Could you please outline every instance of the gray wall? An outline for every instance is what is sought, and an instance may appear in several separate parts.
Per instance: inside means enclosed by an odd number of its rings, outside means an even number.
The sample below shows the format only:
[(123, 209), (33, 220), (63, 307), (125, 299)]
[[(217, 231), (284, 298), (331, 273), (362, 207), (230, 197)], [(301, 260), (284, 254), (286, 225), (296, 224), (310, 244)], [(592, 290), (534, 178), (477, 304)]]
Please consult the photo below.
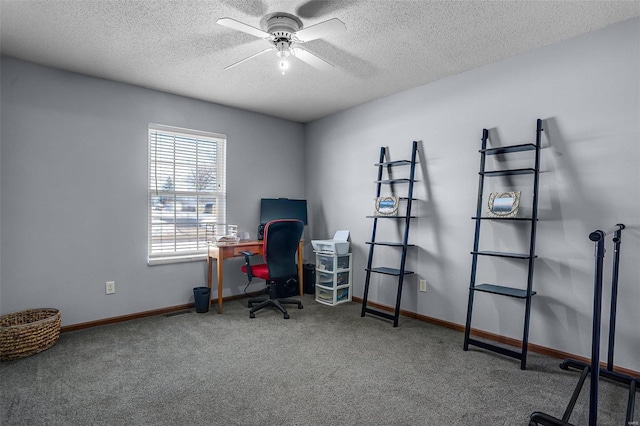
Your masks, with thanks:
[[(155, 266), (147, 266), (147, 125), (153, 123), (227, 134), (227, 161), (228, 221), (256, 236), (260, 197), (303, 197), (304, 128), (301, 124), (123, 84), (57, 70), (2, 57), (1, 164), (1, 268), (0, 311), (6, 313), (34, 307), (54, 307), (61, 310), (63, 326), (193, 302), (192, 287), (206, 285), (206, 265), (205, 261)], [(226, 262), (224, 296), (241, 293), (247, 279), (240, 273), (241, 259)], [(109, 280), (116, 280), (116, 295), (105, 295), (105, 283)]]
[[(594, 248), (587, 236), (591, 231), (621, 223), (628, 225), (623, 235), (618, 314), (616, 364), (640, 372), (638, 325), (640, 321), (640, 134), (639, 84), (640, 20), (634, 19), (608, 28), (375, 101), (306, 125), (306, 194), (310, 202), (311, 237), (327, 238), (337, 229), (349, 229), (353, 238), (355, 295), (362, 296), (371, 220), (364, 217), (372, 213), (379, 146), (389, 146), (391, 159), (409, 158), (412, 139), (421, 142), (417, 214), (411, 230), (411, 241), (419, 246), (411, 252), (408, 269), (418, 272), (406, 283), (401, 308), (458, 324), (465, 323), (474, 226), (480, 142), (483, 127), (490, 129), (494, 145), (534, 142), (536, 118), (543, 118), (544, 126), (537, 248), (534, 288), (539, 294), (534, 298), (530, 339), (531, 343), (583, 356), (590, 357)], [(523, 301), (479, 293), (476, 297), (473, 327), (520, 340), (522, 332)], [(525, 252), (528, 229), (514, 223), (484, 224), (481, 248)], [(482, 259), (479, 281), (503, 284), (526, 283), (526, 267), (520, 262)], [(395, 286), (389, 278), (374, 276), (370, 292), (371, 300), (391, 307), (395, 302)], [(523, 190), (524, 210), (531, 204), (531, 177), (497, 181), (497, 190)], [(397, 252), (379, 247), (375, 265), (397, 266)], [(608, 319), (609, 284), (605, 285), (604, 317)], [(418, 278), (427, 279), (427, 293), (418, 292)], [(525, 155), (509, 159), (514, 167), (524, 164)], [(606, 345), (608, 321), (603, 322), (603, 349)], [(383, 232), (397, 234), (387, 223)], [(609, 283), (611, 269), (606, 269), (605, 283)]]
[[(410, 239), (420, 246), (411, 253), (409, 268), (418, 273), (406, 283), (402, 309), (460, 324), (464, 324), (472, 243), (481, 128), (490, 128), (495, 145), (532, 141), (536, 117), (545, 119), (538, 244), (531, 335), (531, 343), (589, 357), (590, 345), (594, 247), (587, 239), (588, 232), (622, 222), (628, 226), (623, 239), (616, 364), (639, 371), (640, 361), (637, 356), (640, 291), (640, 175), (639, 82), (640, 20), (637, 19), (357, 107), (306, 126), (243, 111), (43, 67), (3, 57), (0, 156), (0, 236), (0, 313), (50, 305), (62, 309), (64, 325), (74, 324), (192, 302), (191, 288), (205, 284), (205, 262), (147, 267), (147, 126), (149, 122), (222, 133), (228, 135), (228, 219), (254, 235), (260, 196), (306, 197), (310, 203), (310, 225), (305, 238), (328, 238), (337, 229), (350, 229), (353, 241), (355, 294), (361, 297), (371, 221), (365, 218), (373, 209), (375, 167), (380, 146), (388, 146), (393, 160), (408, 157), (412, 139), (421, 141), (417, 213)], [(522, 303), (482, 294), (475, 305), (474, 327), (518, 339), (521, 333)], [(492, 232), (484, 227), (484, 244), (518, 250), (526, 234), (512, 225), (496, 224)], [(481, 271), (488, 282), (522, 281), (522, 265), (488, 261)], [(237, 271), (241, 264), (233, 259), (225, 270), (225, 295), (240, 294), (246, 279)], [(395, 288), (379, 277), (372, 283), (371, 300), (392, 306)], [(502, 182), (500, 189), (525, 189), (524, 181)], [(116, 280), (117, 294), (105, 296), (104, 281)], [(427, 279), (428, 292), (418, 293), (417, 277)], [(387, 251), (390, 264), (398, 260)]]

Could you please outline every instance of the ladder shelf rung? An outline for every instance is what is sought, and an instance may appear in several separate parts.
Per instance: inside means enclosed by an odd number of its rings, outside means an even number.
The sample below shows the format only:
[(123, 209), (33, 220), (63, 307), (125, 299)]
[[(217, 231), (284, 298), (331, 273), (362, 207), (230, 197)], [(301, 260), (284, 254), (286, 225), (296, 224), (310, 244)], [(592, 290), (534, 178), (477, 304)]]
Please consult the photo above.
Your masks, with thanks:
[(501, 147), (488, 148), (479, 150), (480, 153), (484, 153), (487, 155), (493, 155), (507, 153), (527, 151), (536, 150), (536, 145), (532, 143), (528, 143), (526, 144), (522, 144), (509, 146)]
[(378, 316), (391, 320), (395, 320), (396, 318), (394, 315), (378, 310), (366, 307), (362, 310), (366, 313), (372, 314)]
[(505, 355), (517, 359), (522, 360), (522, 353), (518, 352), (505, 348), (485, 342), (481, 341), (472, 338), (468, 338), (468, 343), (475, 346)]
[[(502, 252), (492, 251), (472, 251), (470, 254), (479, 255), (510, 258), (523, 259), (529, 259), (533, 256), (527, 254), (515, 253)], [(536, 258), (535, 254), (533, 257)]]
[(484, 220), (505, 221), (537, 221), (539, 220), (538, 218), (524, 217), (484, 217), (486, 216), (480, 217), (475, 216), (470, 219), (477, 220)]
[[(403, 247), (406, 245), (400, 242), (375, 242), (367, 241), (366, 244), (377, 245), (386, 246), (399, 247)], [(416, 245), (414, 244), (406, 244), (407, 247), (413, 247)]]
[(521, 299), (525, 299), (536, 294), (535, 290), (528, 294), (527, 290), (510, 287), (501, 286), (490, 284), (479, 284), (472, 288), (472, 290), (489, 293), (507, 296)]
[[(365, 268), (366, 271), (371, 271), (369, 272), (384, 274), (386, 275), (399, 276), (401, 275), (401, 271), (399, 269), (386, 267), (376, 267), (372, 268)], [(409, 275), (415, 273), (413, 271), (405, 270), (403, 275)]]
[[(388, 219), (406, 219), (407, 217), (407, 216), (403, 216), (399, 215), (400, 216), (366, 216), (366, 218), (372, 218), (379, 219), (377, 218)], [(416, 218), (416, 216), (408, 216), (410, 218)]]
[[(408, 183), (413, 181), (411, 180), (412, 179), (404, 178), (400, 178), (396, 179), (378, 180), (374, 181), (374, 183), (386, 184), (403, 183)], [(414, 181), (412, 182), (415, 182), (415, 179)]]
[(520, 168), (522, 169), (497, 170), (480, 172), (478, 173), (487, 177), (502, 176), (514, 175), (533, 174), (537, 171), (533, 168)]
[(394, 161), (382, 162), (374, 164), (376, 166), (389, 166), (391, 167), (396, 166), (400, 166), (411, 165), (412, 164), (410, 160), (396, 160), (398, 161)]

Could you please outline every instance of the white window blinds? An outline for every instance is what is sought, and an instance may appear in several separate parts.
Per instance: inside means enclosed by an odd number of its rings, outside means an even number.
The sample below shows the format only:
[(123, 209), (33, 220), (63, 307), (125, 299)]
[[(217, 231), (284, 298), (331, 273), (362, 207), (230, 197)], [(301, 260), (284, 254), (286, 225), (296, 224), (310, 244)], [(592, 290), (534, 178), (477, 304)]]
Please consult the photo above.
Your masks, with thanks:
[(148, 211), (149, 235), (148, 247), (149, 263), (161, 263), (165, 261), (196, 259), (202, 258), (206, 251), (206, 224), (224, 224), (226, 220), (226, 182), (225, 157), (226, 139), (225, 135), (183, 129), (151, 124), (149, 128), (149, 184)]

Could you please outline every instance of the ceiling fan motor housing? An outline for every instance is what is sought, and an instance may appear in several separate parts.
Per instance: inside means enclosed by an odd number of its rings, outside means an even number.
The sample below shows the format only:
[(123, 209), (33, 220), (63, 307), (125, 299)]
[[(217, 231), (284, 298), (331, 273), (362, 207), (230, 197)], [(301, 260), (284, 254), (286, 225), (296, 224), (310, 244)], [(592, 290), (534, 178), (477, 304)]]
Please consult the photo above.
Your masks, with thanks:
[(266, 32), (270, 33), (277, 39), (291, 39), (292, 35), (302, 27), (302, 23), (298, 18), (293, 15), (282, 13), (277, 13), (266, 20)]
[(293, 15), (282, 13), (277, 13), (267, 19), (265, 24), (266, 28), (266, 32), (270, 33), (274, 38), (273, 43), (276, 47), (276, 52), (279, 57), (283, 58), (288, 57), (291, 53), (290, 46), (291, 46), (293, 34), (299, 30), (302, 26), (301, 21)]

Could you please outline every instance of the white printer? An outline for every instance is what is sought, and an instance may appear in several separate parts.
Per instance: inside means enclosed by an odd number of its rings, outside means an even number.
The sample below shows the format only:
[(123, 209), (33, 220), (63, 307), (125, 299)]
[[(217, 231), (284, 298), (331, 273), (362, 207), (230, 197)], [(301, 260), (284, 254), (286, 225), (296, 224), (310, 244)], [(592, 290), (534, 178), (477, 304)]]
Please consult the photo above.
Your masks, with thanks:
[(312, 240), (312, 244), (314, 252), (321, 253), (342, 255), (348, 253), (350, 248), (350, 242), (348, 241), (349, 235), (349, 230), (337, 230), (332, 240)]

